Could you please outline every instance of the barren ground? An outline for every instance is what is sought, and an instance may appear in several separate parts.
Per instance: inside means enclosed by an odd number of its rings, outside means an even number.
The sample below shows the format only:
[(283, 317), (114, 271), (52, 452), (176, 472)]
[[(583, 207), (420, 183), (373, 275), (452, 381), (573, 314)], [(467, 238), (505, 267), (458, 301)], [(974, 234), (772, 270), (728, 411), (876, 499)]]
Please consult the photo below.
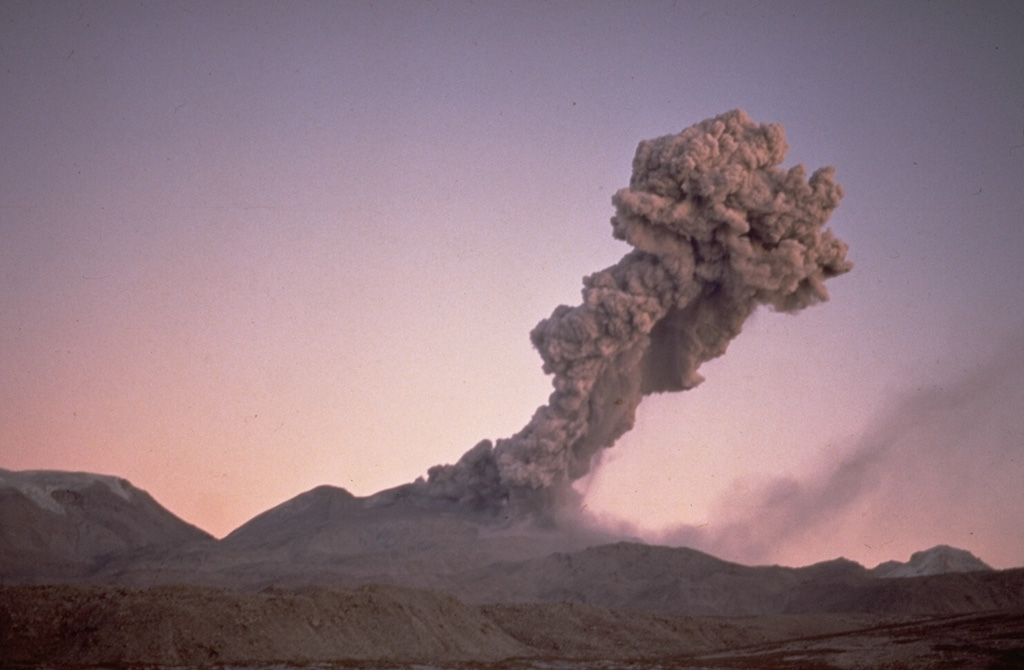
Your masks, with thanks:
[(349, 668), (449, 668), (506, 670), (535, 668), (1008, 668), (1024, 666), (1024, 610), (921, 619), (871, 615), (782, 615), (747, 617), (676, 616), (564, 603), (471, 606), (434, 591), (375, 586), (349, 590), (315, 588), (254, 593), (189, 586), (157, 587), (146, 589), (64, 585), (0, 588), (0, 667), (100, 667)]

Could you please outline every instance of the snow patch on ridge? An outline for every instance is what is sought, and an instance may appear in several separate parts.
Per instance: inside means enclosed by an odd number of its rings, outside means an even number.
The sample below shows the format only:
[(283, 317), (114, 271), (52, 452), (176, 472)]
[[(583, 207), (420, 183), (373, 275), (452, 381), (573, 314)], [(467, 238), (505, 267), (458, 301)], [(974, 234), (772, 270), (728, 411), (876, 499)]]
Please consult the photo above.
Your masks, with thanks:
[(946, 545), (939, 545), (930, 549), (913, 553), (909, 562), (888, 561), (878, 565), (871, 572), (876, 576), (882, 578), (895, 578), (924, 576), (960, 572), (988, 571), (993, 569), (968, 551), (951, 547)]
[(112, 476), (80, 472), (68, 472), (47, 470), (25, 471), (18, 472), (0, 469), (0, 488), (14, 488), (42, 508), (61, 515), (65, 514), (64, 506), (52, 495), (55, 491), (68, 490), (77, 492), (87, 489), (98, 483), (103, 484), (113, 493), (127, 501), (131, 501), (131, 485), (124, 479)]

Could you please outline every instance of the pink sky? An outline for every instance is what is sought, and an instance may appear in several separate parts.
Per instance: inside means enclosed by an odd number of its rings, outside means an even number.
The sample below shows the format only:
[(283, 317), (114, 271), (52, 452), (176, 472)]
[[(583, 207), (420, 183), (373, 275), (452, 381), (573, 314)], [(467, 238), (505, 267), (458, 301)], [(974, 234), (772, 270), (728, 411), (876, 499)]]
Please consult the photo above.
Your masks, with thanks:
[[(435, 464), (452, 462), (480, 440), (510, 436), (526, 423), (551, 389), (527, 333), (559, 303), (577, 304), (581, 277), (614, 263), (628, 248), (610, 237), (611, 194), (628, 182), (635, 144), (740, 106), (756, 120), (784, 124), (791, 148), (787, 164), (834, 165), (847, 194), (831, 225), (850, 244), (855, 270), (831, 282), (832, 301), (792, 317), (760, 311), (724, 356), (701, 369), (708, 381), (695, 391), (646, 399), (636, 425), (585, 483), (589, 511), (655, 531), (689, 525), (723, 530), (715, 549), (737, 560), (799, 564), (843, 555), (870, 565), (942, 543), (965, 547), (996, 567), (1024, 565), (1023, 373), (1015, 358), (1024, 324), (1024, 278), (1017, 259), (1024, 244), (1024, 9), (1011, 3), (790, 4), (650, 3), (639, 5), (435, 3), (163, 3), (150, 5), (6, 2), (0, 9), (0, 381), (0, 468), (88, 470), (125, 477), (185, 519), (219, 536), (287, 498), (326, 482), (365, 495), (413, 480)], [(831, 509), (830, 476), (852, 457), (879, 454), (849, 499)], [(779, 541), (740, 543), (742, 523)]]

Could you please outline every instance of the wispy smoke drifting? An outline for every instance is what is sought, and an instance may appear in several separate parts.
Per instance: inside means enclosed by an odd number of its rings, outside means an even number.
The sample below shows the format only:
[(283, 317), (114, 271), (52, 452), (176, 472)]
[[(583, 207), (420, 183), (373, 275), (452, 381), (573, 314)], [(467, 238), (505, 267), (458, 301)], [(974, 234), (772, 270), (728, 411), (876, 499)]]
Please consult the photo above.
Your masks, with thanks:
[[(781, 477), (763, 480), (725, 495), (703, 525), (683, 525), (652, 536), (656, 542), (694, 547), (721, 557), (746, 563), (780, 562), (785, 564), (834, 556), (833, 550), (870, 563), (941, 543), (972, 547), (995, 565), (1020, 566), (1019, 548), (1024, 542), (1024, 528), (1019, 521), (1024, 504), (1024, 476), (1020, 464), (1024, 433), (1024, 356), (1024, 335), (1012, 339), (984, 364), (892, 400), (870, 429), (846, 450), (828, 449), (813, 474), (803, 477)], [(852, 545), (827, 546), (832, 539), (858, 538)], [(620, 526), (618, 532), (639, 533), (639, 529)], [(810, 546), (815, 554), (801, 555)]]
[(849, 271), (845, 244), (823, 227), (843, 195), (830, 167), (817, 170), (807, 180), (805, 168), (779, 169), (788, 149), (781, 125), (754, 123), (743, 111), (735, 110), (692, 126), (680, 133), (639, 143), (629, 186), (612, 196), (616, 212), (611, 221), (615, 237), (635, 247), (615, 265), (585, 278), (580, 306), (560, 306), (531, 331), (531, 340), (542, 357), (544, 373), (553, 374), (553, 394), (520, 432), (510, 438), (479, 443), (455, 464), (430, 468), (427, 481), (418, 483), (429, 494), (476, 506), (544, 514), (572, 491), (571, 483), (589, 472), (594, 457), (633, 426), (636, 409), (645, 394), (691, 389), (700, 383), (699, 365), (723, 354), (752, 311), (761, 303), (789, 313), (828, 299), (824, 279)]

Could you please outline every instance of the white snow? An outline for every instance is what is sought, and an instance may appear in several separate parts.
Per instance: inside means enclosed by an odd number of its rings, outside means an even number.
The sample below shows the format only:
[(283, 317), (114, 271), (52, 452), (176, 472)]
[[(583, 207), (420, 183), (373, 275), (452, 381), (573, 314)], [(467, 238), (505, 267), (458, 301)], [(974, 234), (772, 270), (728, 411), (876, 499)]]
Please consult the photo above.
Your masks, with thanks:
[(0, 469), (0, 487), (14, 488), (44, 509), (63, 515), (65, 511), (63, 506), (51, 495), (54, 491), (63, 490), (80, 491), (99, 483), (103, 484), (112, 492), (127, 501), (131, 501), (130, 485), (126, 480), (113, 476), (79, 472), (69, 472), (45, 470), (25, 471), (18, 472)]
[(954, 572), (966, 572), (992, 570), (989, 566), (969, 552), (944, 545), (939, 545), (930, 549), (913, 553), (909, 562), (890, 561), (875, 568), (879, 576), (885, 578), (892, 578), (911, 577), (942, 574)]

